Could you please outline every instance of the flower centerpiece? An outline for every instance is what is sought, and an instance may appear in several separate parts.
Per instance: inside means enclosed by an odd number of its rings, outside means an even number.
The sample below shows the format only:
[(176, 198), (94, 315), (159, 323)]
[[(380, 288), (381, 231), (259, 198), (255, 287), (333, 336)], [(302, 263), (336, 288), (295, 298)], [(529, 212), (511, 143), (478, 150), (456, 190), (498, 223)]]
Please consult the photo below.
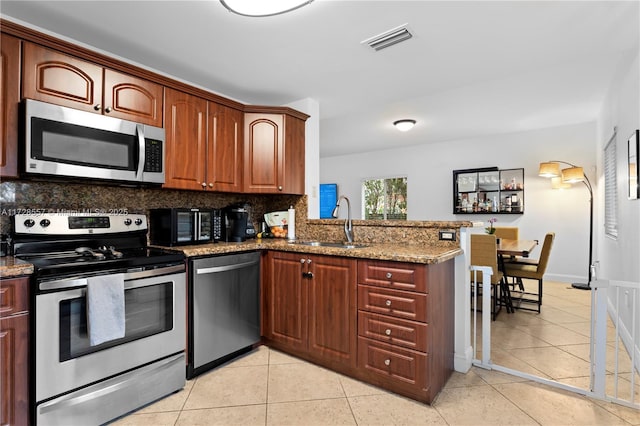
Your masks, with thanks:
[(488, 221), (489, 223), (489, 227), (486, 227), (485, 230), (487, 234), (493, 234), (495, 233), (495, 229), (493, 225), (497, 220), (497, 218), (493, 218)]

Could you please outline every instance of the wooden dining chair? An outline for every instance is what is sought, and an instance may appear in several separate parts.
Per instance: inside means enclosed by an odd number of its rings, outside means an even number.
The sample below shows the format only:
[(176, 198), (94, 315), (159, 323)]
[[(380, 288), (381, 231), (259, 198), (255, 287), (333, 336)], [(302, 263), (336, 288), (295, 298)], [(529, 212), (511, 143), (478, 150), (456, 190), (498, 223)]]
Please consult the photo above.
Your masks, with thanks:
[(504, 265), (505, 270), (504, 272), (507, 277), (514, 277), (521, 285), (523, 279), (530, 279), (538, 281), (538, 290), (537, 294), (532, 292), (521, 291), (521, 297), (512, 299), (521, 302), (537, 304), (537, 309), (533, 309), (519, 306), (520, 309), (531, 310), (536, 310), (539, 314), (542, 303), (543, 289), (543, 277), (547, 267), (553, 242), (556, 234), (552, 232), (546, 234), (541, 250), (541, 253), (538, 260), (522, 258), (512, 261), (505, 260)]
[[(491, 277), (492, 297), (492, 319), (495, 320), (503, 305), (504, 298), (509, 296), (504, 279), (504, 274), (498, 269), (497, 248), (496, 239), (495, 235), (487, 234), (472, 234), (470, 239), (471, 245), (470, 264), (474, 266), (487, 266), (492, 268), (493, 274)], [(478, 272), (476, 276), (476, 282), (482, 283), (482, 273)], [(473, 272), (470, 280), (473, 282)]]
[(518, 240), (519, 238), (519, 228), (517, 227), (494, 227), (495, 230), (494, 235), (498, 238), (503, 238), (507, 239)]

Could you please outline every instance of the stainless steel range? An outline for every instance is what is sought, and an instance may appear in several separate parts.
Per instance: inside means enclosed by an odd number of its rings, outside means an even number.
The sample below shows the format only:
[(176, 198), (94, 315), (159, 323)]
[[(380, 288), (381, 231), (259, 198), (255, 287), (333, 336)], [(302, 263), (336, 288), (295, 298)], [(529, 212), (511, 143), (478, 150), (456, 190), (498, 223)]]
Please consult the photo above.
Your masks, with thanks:
[(15, 215), (14, 220), (14, 252), (17, 257), (33, 264), (36, 269), (32, 279), (32, 311), (35, 317), (31, 333), (32, 418), (34, 423), (43, 424), (86, 425), (104, 423), (182, 388), (185, 383), (185, 310), (186, 303), (185, 262), (182, 254), (147, 247), (147, 221), (144, 215), (118, 215), (83, 213), (45, 213), (37, 215)]

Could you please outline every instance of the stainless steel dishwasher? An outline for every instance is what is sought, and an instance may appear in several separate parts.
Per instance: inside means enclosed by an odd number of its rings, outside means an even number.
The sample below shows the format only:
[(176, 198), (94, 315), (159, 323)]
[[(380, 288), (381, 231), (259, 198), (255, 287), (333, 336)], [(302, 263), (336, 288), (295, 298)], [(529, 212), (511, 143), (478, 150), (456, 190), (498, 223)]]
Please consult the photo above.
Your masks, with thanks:
[(260, 252), (255, 252), (244, 253), (194, 259), (189, 261), (189, 325), (187, 378), (191, 378), (227, 361), (251, 349), (260, 339)]

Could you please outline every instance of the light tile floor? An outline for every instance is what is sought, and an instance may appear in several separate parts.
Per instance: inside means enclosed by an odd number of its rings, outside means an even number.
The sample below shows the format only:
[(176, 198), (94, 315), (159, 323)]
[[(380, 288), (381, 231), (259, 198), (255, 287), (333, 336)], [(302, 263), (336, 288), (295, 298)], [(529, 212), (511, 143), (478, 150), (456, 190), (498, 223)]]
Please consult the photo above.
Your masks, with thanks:
[[(592, 399), (502, 373), (473, 367), (467, 374), (455, 373), (431, 406), (408, 399), (330, 371), (266, 347), (260, 347), (250, 353), (187, 382), (184, 389), (116, 421), (114, 425), (297, 425), (520, 425), (640, 425), (640, 410)], [(589, 292), (572, 289), (565, 283), (545, 282), (545, 297), (542, 314), (520, 311), (513, 314), (501, 313), (493, 325), (493, 343), (492, 358), (504, 365), (552, 378), (577, 386), (587, 386), (588, 348)]]

